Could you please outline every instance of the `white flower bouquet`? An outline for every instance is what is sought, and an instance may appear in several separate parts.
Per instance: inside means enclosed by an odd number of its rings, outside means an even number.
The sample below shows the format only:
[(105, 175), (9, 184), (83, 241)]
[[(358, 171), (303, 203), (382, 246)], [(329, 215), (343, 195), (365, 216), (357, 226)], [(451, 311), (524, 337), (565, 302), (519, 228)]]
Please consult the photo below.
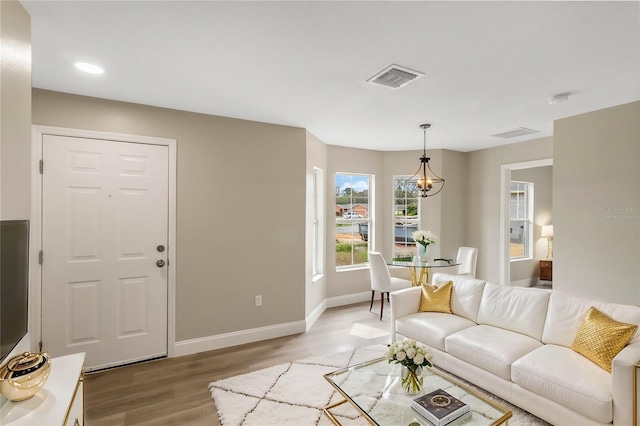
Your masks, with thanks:
[(429, 231), (419, 230), (412, 233), (413, 240), (417, 243), (422, 245), (425, 249), (431, 244), (435, 244), (437, 239), (436, 235)]
[(408, 368), (422, 367), (425, 366), (431, 367), (432, 365), (430, 361), (434, 356), (422, 345), (421, 345), (414, 340), (405, 338), (402, 342), (394, 342), (388, 346), (386, 357), (389, 363), (396, 362)]
[(397, 363), (403, 366), (402, 373), (402, 387), (409, 393), (415, 393), (421, 390), (423, 382), (422, 367), (432, 367), (431, 360), (434, 356), (422, 345), (418, 344), (415, 340), (406, 338), (401, 342), (394, 342), (388, 346), (386, 357), (389, 363)]

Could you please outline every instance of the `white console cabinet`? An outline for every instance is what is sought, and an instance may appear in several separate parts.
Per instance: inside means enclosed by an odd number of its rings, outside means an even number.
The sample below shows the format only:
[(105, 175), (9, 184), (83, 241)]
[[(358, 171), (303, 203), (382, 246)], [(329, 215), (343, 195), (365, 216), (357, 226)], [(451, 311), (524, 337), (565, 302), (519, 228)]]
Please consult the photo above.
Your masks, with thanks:
[(51, 369), (49, 378), (41, 390), (34, 396), (28, 400), (17, 402), (7, 401), (0, 410), (0, 426), (31, 426), (36, 425), (59, 426), (69, 426), (84, 425), (84, 400), (83, 377), (84, 352), (51, 359)]

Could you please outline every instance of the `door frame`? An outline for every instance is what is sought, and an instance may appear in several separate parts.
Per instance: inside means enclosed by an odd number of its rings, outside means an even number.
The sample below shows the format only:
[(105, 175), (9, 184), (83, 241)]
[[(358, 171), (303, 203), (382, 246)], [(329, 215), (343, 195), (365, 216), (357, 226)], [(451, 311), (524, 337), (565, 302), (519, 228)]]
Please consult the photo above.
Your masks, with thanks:
[(509, 205), (508, 203), (510, 192), (511, 171), (525, 169), (548, 166), (553, 166), (553, 158), (548, 158), (544, 159), (523, 162), (506, 164), (501, 165), (500, 213), (500, 284), (505, 285), (510, 285), (510, 267), (511, 263), (509, 246), (510, 244), (510, 236), (507, 230), (509, 227)]
[(167, 324), (167, 357), (173, 357), (175, 352), (175, 300), (176, 254), (177, 250), (176, 239), (176, 219), (177, 143), (176, 139), (143, 136), (88, 130), (38, 125), (32, 125), (31, 150), (31, 208), (30, 245), (29, 328), (31, 338), (31, 347), (39, 350), (39, 345), (42, 340), (42, 270), (39, 260), (39, 253), (42, 249), (42, 176), (40, 172), (40, 163), (43, 153), (43, 136), (49, 135), (95, 139), (106, 141), (137, 143), (153, 145), (167, 146), (169, 159), (168, 172), (168, 245), (169, 249), (167, 255), (167, 310), (166, 314)]

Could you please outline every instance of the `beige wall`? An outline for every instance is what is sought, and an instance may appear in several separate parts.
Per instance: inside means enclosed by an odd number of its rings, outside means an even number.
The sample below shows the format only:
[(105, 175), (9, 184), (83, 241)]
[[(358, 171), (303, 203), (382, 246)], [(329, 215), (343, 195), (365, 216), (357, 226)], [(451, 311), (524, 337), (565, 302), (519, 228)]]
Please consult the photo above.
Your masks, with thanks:
[[(399, 151), (397, 152), (383, 152), (383, 162), (384, 166), (383, 173), (380, 177), (380, 183), (382, 187), (382, 202), (384, 205), (381, 225), (382, 234), (381, 244), (375, 248), (381, 252), (386, 259), (392, 258), (392, 249), (395, 229), (391, 226), (394, 216), (394, 199), (393, 176), (412, 176), (418, 168), (422, 151)], [(429, 229), (439, 236), (439, 232), (440, 220), (433, 220), (435, 214), (439, 215), (439, 202), (437, 208), (433, 202), (436, 198), (420, 199), (420, 206), (421, 220), (420, 229)], [(408, 278), (408, 272), (400, 270), (394, 270), (391, 272), (397, 272), (395, 275)], [(437, 155), (439, 159), (431, 161), (433, 169), (438, 169), (433, 163), (439, 161), (440, 155), (429, 151), (432, 158)], [(428, 217), (432, 219), (431, 222), (426, 222)], [(430, 247), (430, 251), (434, 249), (436, 247)]]
[(640, 101), (555, 121), (554, 128), (554, 288), (564, 292), (606, 301), (640, 305)]
[[(418, 165), (419, 152), (380, 152), (325, 145), (306, 130), (43, 91), (33, 90), (33, 123), (38, 124), (173, 138), (178, 139), (178, 239), (176, 329), (177, 341), (302, 320), (325, 300), (366, 293), (370, 290), (368, 269), (335, 272), (334, 188), (336, 171), (375, 174), (375, 219), (383, 222), (373, 240), (374, 247), (390, 256), (392, 210), (384, 207), (392, 203), (391, 176), (413, 174)], [(447, 179), (445, 190), (438, 196), (422, 200), (423, 229), (430, 229), (441, 238), (435, 249), (440, 256), (452, 256), (460, 245), (479, 247), (478, 277), (499, 282), (500, 165), (554, 157), (554, 287), (562, 291), (605, 300), (629, 302), (629, 297), (640, 299), (640, 272), (637, 260), (640, 249), (640, 219), (604, 217), (605, 208), (639, 208), (640, 159), (637, 119), (639, 102), (556, 122), (556, 141), (561, 138), (562, 146), (554, 148), (554, 140), (545, 138), (467, 153), (438, 150), (431, 152), (433, 168)], [(314, 166), (324, 169), (326, 185), (326, 217), (325, 274), (314, 282), (307, 253), (310, 246), (309, 212), (311, 172)], [(602, 170), (603, 157), (613, 179), (598, 191), (611, 197), (593, 197), (593, 170)], [(597, 265), (605, 248), (616, 260), (605, 274), (601, 266), (584, 268), (585, 264)], [(593, 238), (584, 229), (605, 228), (593, 253), (588, 250)], [(265, 306), (255, 309), (252, 298), (262, 293)], [(557, 176), (558, 154), (564, 170)], [(260, 253), (247, 264), (247, 254)], [(615, 285), (601, 285), (614, 276)], [(229, 220), (241, 224), (241, 228), (230, 227)], [(279, 201), (288, 200), (285, 214)], [(282, 260), (283, 252), (287, 257), (285, 275)], [(247, 234), (256, 241), (253, 247), (247, 240)], [(253, 208), (241, 207), (250, 202)], [(563, 211), (559, 220), (556, 210)], [(394, 273), (403, 276), (406, 270)]]
[[(442, 150), (442, 174), (445, 179), (445, 189), (436, 197), (442, 197), (442, 211), (440, 243), (440, 254), (446, 258), (455, 258), (459, 247), (468, 245), (466, 220), (468, 205), (468, 193), (474, 189), (467, 185), (468, 163), (468, 154), (454, 151)], [(446, 269), (445, 272), (455, 273), (456, 269)]]
[[(326, 207), (327, 205), (327, 146), (321, 141), (309, 132), (306, 132), (306, 156), (307, 160), (306, 171), (306, 190), (307, 194), (306, 215), (306, 257), (305, 280), (306, 284), (305, 301), (305, 317), (309, 317), (311, 313), (323, 303), (326, 297), (326, 262), (321, 266), (323, 274), (313, 277), (312, 263), (313, 223), (313, 211), (314, 207), (313, 198), (313, 179), (314, 167), (322, 170), (324, 177), (322, 197)], [(326, 259), (326, 222), (327, 212), (326, 209), (318, 213), (322, 216), (320, 218), (324, 225), (325, 232), (321, 233), (320, 240), (321, 239), (319, 248), (322, 252), (322, 258)], [(333, 219), (333, 214), (329, 218)]]
[(467, 158), (468, 171), (467, 178), (467, 207), (465, 220), (466, 224), (466, 240), (470, 246), (479, 248), (477, 271), (476, 277), (497, 283), (500, 282), (500, 194), (501, 165), (506, 164), (553, 158), (553, 140), (549, 137), (470, 152)]
[(520, 260), (511, 262), (510, 279), (511, 283), (517, 282), (521, 285), (528, 286), (537, 284), (539, 276), (539, 260), (547, 258), (548, 244), (547, 239), (541, 237), (542, 226), (552, 224), (552, 188), (553, 166), (545, 166), (526, 169), (513, 170), (511, 173), (511, 180), (516, 180), (534, 183), (533, 240), (533, 259), (529, 260)]
[[(375, 200), (374, 219), (377, 223), (375, 236), (372, 240), (372, 249), (381, 252), (386, 259), (390, 259), (392, 255), (393, 227), (393, 176), (412, 176), (420, 164), (421, 151), (383, 152), (328, 146), (327, 204), (327, 242), (335, 241), (334, 211), (335, 199), (335, 172), (373, 174), (375, 182)], [(459, 246), (465, 243), (465, 227), (464, 223), (466, 202), (466, 154), (447, 150), (429, 150), (431, 168), (445, 179), (445, 188), (439, 195), (420, 199), (421, 219), (420, 229), (431, 230), (439, 237), (437, 244), (429, 249), (429, 253), (435, 257), (441, 256), (455, 257)], [(331, 243), (327, 246), (327, 294), (329, 298), (361, 293), (368, 297), (366, 293), (370, 291), (369, 268), (335, 271), (335, 246)], [(409, 279), (408, 270), (401, 268), (392, 268), (391, 275)]]
[[(177, 139), (177, 222), (176, 337), (177, 341), (302, 320), (305, 314), (305, 221), (306, 131), (302, 129), (192, 113), (45, 91), (35, 89), (33, 93), (33, 124), (46, 125)], [(263, 307), (254, 307), (254, 295), (263, 295)]]
[(1, 47), (0, 94), (0, 219), (30, 219), (31, 181), (30, 177), (31, 149), (31, 33), (30, 16), (18, 1), (2, 0), (0, 6)]
[[(383, 163), (383, 153), (378, 151), (355, 149), (329, 145), (327, 149), (327, 167), (326, 176), (327, 188), (326, 211), (327, 225), (326, 270), (327, 298), (333, 298), (370, 291), (369, 267), (336, 272), (335, 261), (335, 177), (336, 173), (354, 173), (374, 175), (374, 210), (370, 209), (370, 213), (376, 222), (383, 216), (383, 181), (382, 177)], [(374, 235), (372, 242), (374, 248), (382, 248), (382, 230)]]
[[(464, 244), (465, 227), (464, 222), (466, 199), (466, 153), (444, 150), (431, 150), (427, 153), (431, 159), (430, 164), (433, 171), (445, 179), (445, 187), (440, 193), (434, 196), (420, 199), (421, 223), (419, 228), (434, 232), (438, 238), (437, 244), (429, 247), (429, 253), (435, 257), (443, 256), (448, 258), (456, 256), (458, 247)], [(393, 230), (391, 226), (393, 215), (393, 193), (392, 180), (393, 176), (402, 175), (412, 176), (420, 164), (421, 151), (404, 151), (402, 152), (383, 152), (384, 172), (382, 177), (384, 189), (383, 200), (385, 207), (383, 214), (383, 245), (382, 252), (387, 257), (391, 256), (391, 250)]]

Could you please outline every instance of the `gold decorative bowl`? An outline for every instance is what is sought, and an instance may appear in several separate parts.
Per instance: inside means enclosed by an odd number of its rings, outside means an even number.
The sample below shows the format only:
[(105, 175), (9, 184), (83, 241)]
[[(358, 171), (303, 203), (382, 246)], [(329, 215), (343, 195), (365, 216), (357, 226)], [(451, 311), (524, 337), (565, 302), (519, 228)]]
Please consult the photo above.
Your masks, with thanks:
[(9, 361), (0, 368), (0, 393), (9, 400), (14, 401), (22, 401), (33, 397), (42, 387), (48, 379), (50, 372), (50, 357), (45, 353), (36, 353), (24, 352), (23, 354), (12, 357)]

